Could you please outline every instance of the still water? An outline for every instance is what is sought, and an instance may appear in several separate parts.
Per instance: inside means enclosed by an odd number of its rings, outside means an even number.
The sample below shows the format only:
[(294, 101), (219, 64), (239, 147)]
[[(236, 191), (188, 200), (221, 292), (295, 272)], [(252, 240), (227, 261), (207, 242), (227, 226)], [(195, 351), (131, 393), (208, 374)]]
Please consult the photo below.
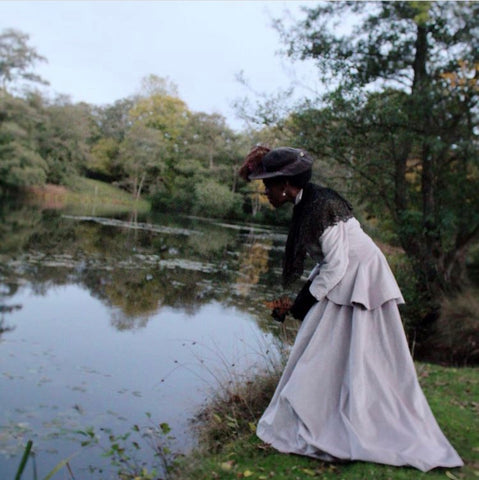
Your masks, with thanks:
[[(22, 478), (44, 478), (60, 461), (73, 456), (68, 464), (76, 478), (114, 478), (115, 469), (103, 454), (111, 445), (111, 435), (129, 434), (135, 429), (167, 423), (173, 429), (168, 435), (168, 444), (176, 452), (186, 452), (195, 442), (190, 421), (211, 395), (252, 370), (268, 363), (277, 343), (278, 326), (271, 320), (265, 303), (281, 293), (278, 283), (285, 233), (282, 229), (226, 223), (210, 219), (174, 217), (110, 218), (79, 216), (21, 206), (0, 211), (0, 469), (2, 479), (13, 479), (27, 441), (32, 440), (35, 454)], [(147, 445), (139, 445), (135, 454), (139, 461), (147, 461), (152, 454)], [(96, 444), (82, 447), (80, 442), (94, 438)]]

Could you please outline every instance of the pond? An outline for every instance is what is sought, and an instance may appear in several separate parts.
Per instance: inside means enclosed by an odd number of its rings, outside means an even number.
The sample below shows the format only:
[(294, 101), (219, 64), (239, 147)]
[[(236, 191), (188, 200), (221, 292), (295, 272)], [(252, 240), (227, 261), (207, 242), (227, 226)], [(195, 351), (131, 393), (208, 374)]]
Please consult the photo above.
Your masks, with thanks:
[[(104, 455), (122, 435), (135, 445), (135, 454), (140, 462), (151, 457), (152, 453), (141, 434), (162, 424), (165, 443), (175, 452), (186, 452), (195, 443), (190, 424), (201, 405), (216, 391), (255, 368), (261, 368), (275, 352), (279, 326), (272, 321), (265, 303), (281, 293), (279, 282), (285, 232), (278, 228), (232, 224), (215, 220), (174, 216), (108, 218), (72, 215), (59, 211), (47, 211), (23, 205), (15, 208), (1, 207), (0, 231), (0, 466), (2, 478), (13, 479), (27, 441), (33, 441), (34, 461), (30, 461), (22, 478), (43, 478), (61, 461), (72, 457), (68, 464), (77, 478), (113, 478), (115, 471), (110, 458)], [(138, 438), (128, 437), (133, 431)]]

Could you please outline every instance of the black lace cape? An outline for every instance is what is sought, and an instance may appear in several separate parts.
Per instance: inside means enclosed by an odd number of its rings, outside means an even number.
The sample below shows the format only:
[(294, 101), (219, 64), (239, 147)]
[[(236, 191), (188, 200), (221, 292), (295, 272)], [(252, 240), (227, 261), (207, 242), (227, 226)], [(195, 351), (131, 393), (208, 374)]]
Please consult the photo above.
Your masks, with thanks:
[(288, 235), (283, 262), (283, 286), (287, 286), (302, 275), (304, 268), (304, 262), (307, 252), (306, 244), (314, 244), (319, 245), (319, 239), (325, 230), (341, 221), (345, 221), (353, 216), (351, 204), (338, 193), (331, 189), (308, 183), (303, 190), (301, 201), (294, 207), (292, 219)]

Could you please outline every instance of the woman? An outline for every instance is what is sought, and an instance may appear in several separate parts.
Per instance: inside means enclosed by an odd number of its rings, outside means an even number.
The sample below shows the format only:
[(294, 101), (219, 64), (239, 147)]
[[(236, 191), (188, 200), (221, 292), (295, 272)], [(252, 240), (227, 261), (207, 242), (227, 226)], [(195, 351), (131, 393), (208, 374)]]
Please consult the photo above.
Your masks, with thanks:
[(303, 320), (284, 371), (271, 402), (258, 423), (257, 434), (262, 440), (282, 452), (301, 454), (328, 461), (362, 460), (399, 466), (408, 465), (426, 471), (436, 467), (460, 467), (463, 462), (440, 430), (419, 385), (397, 306), (405, 301), (384, 256), (353, 216), (351, 205), (335, 191), (310, 183), (312, 159), (305, 151), (287, 147), (270, 150), (264, 147), (255, 147), (248, 156), (240, 172), (245, 179), (262, 179), (269, 202), (277, 209), (288, 202), (294, 203), (293, 217), (287, 240), (283, 265), (283, 284), (287, 285), (301, 276), (306, 255), (310, 255), (317, 263), (289, 311), (295, 318)]

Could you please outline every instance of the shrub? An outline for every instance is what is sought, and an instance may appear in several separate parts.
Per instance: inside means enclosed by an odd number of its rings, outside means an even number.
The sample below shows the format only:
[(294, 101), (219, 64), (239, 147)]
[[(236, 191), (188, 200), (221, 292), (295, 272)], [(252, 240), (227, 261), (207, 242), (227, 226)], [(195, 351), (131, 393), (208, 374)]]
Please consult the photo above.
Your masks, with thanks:
[(479, 364), (479, 304), (478, 291), (469, 289), (451, 298), (445, 298), (442, 302), (440, 315), (435, 325), (429, 342), (432, 359), (439, 362), (458, 365), (462, 366)]
[(204, 215), (210, 217), (227, 217), (232, 213), (239, 210), (242, 200), (241, 196), (238, 195), (233, 192), (225, 185), (219, 184), (214, 180), (210, 179), (201, 182), (196, 185), (194, 193), (195, 197), (194, 213)]

